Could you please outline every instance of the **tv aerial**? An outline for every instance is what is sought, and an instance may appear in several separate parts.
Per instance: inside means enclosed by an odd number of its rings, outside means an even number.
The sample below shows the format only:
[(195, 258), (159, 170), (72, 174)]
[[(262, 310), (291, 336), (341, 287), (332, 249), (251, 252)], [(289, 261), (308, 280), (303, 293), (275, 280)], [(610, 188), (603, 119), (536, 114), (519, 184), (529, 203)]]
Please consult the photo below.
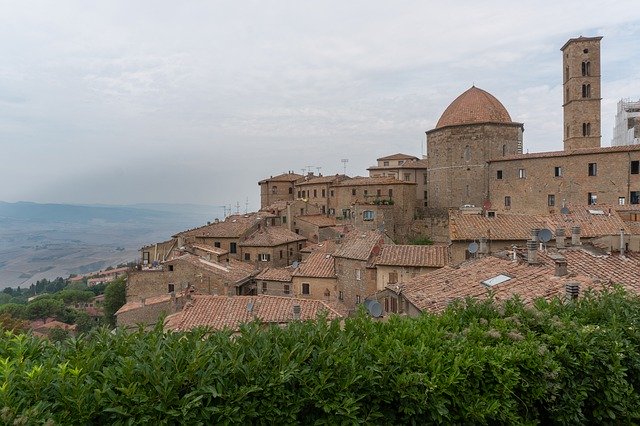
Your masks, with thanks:
[(473, 242), (469, 244), (467, 249), (469, 253), (474, 254), (478, 252), (479, 247), (478, 243), (474, 242)]

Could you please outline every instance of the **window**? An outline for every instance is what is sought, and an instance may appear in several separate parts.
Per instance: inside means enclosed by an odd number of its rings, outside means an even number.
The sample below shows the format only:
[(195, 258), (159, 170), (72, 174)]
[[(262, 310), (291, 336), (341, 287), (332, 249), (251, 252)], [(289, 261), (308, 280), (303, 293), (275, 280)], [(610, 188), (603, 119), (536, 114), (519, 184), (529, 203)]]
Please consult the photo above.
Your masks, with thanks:
[(359, 269), (355, 269), (355, 279), (357, 280), (361, 280), (361, 270)]
[(175, 291), (175, 284), (169, 283), (168, 286), (168, 293), (171, 293)]
[(398, 160), (398, 165), (402, 165), (406, 162), (404, 160), (400, 160), (399, 162)]
[(569, 88), (566, 89), (565, 102), (567, 102), (569, 101)]
[(361, 299), (360, 295), (356, 295), (356, 304), (360, 304), (361, 303)]
[(326, 206), (322, 205), (321, 208), (321, 213), (324, 214), (326, 213)]
[(389, 275), (388, 283), (390, 284), (394, 284), (398, 282), (398, 277), (397, 272), (390, 272)]
[(630, 203), (633, 204), (640, 204), (640, 191), (631, 191), (630, 194)]
[(313, 191), (313, 197), (316, 198), (317, 198), (317, 191), (315, 188)]
[(383, 164), (383, 166), (389, 166), (389, 161), (384, 161)]
[(639, 174), (640, 172), (640, 161), (631, 161), (630, 164), (630, 173), (633, 174)]
[(389, 198), (393, 197), (393, 191), (394, 190), (390, 189), (389, 188), (388, 193)]
[(284, 284), (283, 289), (283, 293), (286, 294), (290, 294), (290, 285), (288, 284)]
[(174, 265), (168, 265), (168, 271), (173, 272), (174, 270)]
[(619, 197), (618, 200), (618, 204), (621, 205), (625, 205), (626, 199), (625, 201), (625, 197)]
[(310, 293), (310, 287), (309, 283), (302, 283), (302, 294), (305, 295), (309, 295)]
[(566, 138), (569, 138), (570, 134), (570, 127), (571, 126), (567, 125), (566, 130)]
[(502, 155), (503, 157), (506, 156), (506, 146), (504, 143), (502, 146)]
[(276, 194), (277, 192), (277, 188), (278, 187), (274, 186), (272, 188), (272, 194)]
[(298, 250), (302, 250), (302, 245), (303, 247), (302, 243), (298, 243)]
[(297, 196), (298, 198), (302, 198), (301, 193), (301, 191), (297, 191)]
[(268, 289), (268, 283), (263, 281), (262, 284), (262, 293), (267, 293)]
[(286, 224), (287, 222), (287, 218), (286, 216), (282, 216), (282, 218), (281, 219), (283, 224)]
[(281, 250), (280, 249), (279, 254), (280, 259), (283, 259), (283, 250)]
[(569, 79), (569, 67), (566, 67), (565, 70), (565, 81)]
[(595, 205), (597, 202), (597, 195), (593, 193), (589, 192), (588, 195), (588, 205)]
[(374, 218), (374, 212), (369, 210), (365, 210), (363, 213), (363, 220), (366, 221), (372, 221)]
[(366, 189), (365, 188), (363, 192), (365, 197), (367, 197), (368, 193), (368, 190)]
[(251, 254), (249, 253), (244, 253), (244, 260), (246, 261), (250, 261), (251, 259)]
[(214, 247), (219, 248), (221, 247), (221, 243), (217, 241), (215, 242), (214, 243)]
[(583, 123), (582, 126), (583, 136), (590, 136), (591, 132), (591, 128), (590, 123)]
[(511, 197), (509, 196), (505, 196), (504, 201), (505, 208), (506, 207), (510, 207), (511, 205)]
[(427, 200), (428, 198), (428, 191), (425, 190), (423, 196), (424, 200)]
[(334, 190), (330, 190), (330, 196), (333, 197), (334, 197)]
[(551, 207), (555, 206), (555, 195), (553, 194), (549, 194), (548, 197), (548, 206)]
[(357, 191), (356, 191), (355, 187), (353, 190), (352, 188), (352, 196), (356, 196)]
[(525, 169), (519, 169), (518, 172), (518, 178), (523, 179), (527, 176), (526, 175)]
[(588, 61), (583, 61), (582, 64), (582, 76), (590, 76), (590, 62)]
[(380, 197), (381, 195), (381, 190), (379, 189), (378, 188), (376, 193), (377, 197)]
[(344, 300), (344, 296), (343, 291), (339, 291), (339, 295), (338, 298), (341, 302), (342, 301)]
[(410, 173), (406, 173), (403, 175), (404, 181), (410, 181), (411, 179), (411, 175)]
[(288, 190), (289, 194), (293, 194), (293, 187), (290, 187)]
[(560, 166), (556, 166), (555, 168), (554, 166), (554, 176), (557, 177), (561, 177), (562, 175), (562, 168)]
[(237, 253), (237, 244), (235, 242), (231, 242), (230, 245), (230, 253), (234, 254)]
[(258, 260), (264, 262), (270, 261), (270, 254), (266, 253), (260, 253), (258, 256)]
[(467, 145), (464, 150), (464, 159), (465, 161), (469, 161), (470, 159), (470, 149), (469, 145)]
[(588, 176), (596, 176), (597, 174), (597, 163), (589, 163), (588, 166)]
[(503, 171), (501, 170), (497, 170), (496, 174), (496, 178), (499, 180), (502, 180), (503, 178)]
[(423, 182), (424, 184), (428, 184), (428, 175), (429, 174), (425, 173), (423, 175)]
[(323, 198), (326, 197), (326, 190), (324, 189), (322, 189), (321, 195)]
[(590, 98), (591, 96), (590, 84), (583, 84), (582, 87), (582, 97), (585, 98)]
[(146, 251), (144, 252), (143, 253), (143, 264), (145, 264), (145, 265), (149, 263), (150, 256), (150, 252)]

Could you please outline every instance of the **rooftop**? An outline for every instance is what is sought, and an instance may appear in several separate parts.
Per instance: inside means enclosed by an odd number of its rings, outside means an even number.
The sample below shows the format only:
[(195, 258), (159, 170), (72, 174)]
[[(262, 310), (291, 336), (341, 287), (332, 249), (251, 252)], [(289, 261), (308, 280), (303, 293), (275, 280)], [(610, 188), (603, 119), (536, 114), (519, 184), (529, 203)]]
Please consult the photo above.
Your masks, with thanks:
[(640, 145), (624, 145), (620, 146), (616, 146), (593, 148), (588, 148), (571, 150), (539, 152), (537, 153), (517, 154), (488, 160), (494, 163), (503, 161), (522, 160), (541, 158), (563, 157), (581, 155), (586, 155), (602, 153), (608, 153), (627, 152), (640, 151)]
[(376, 166), (378, 165), (368, 167), (367, 170), (378, 170), (401, 169), (426, 169), (428, 166), (427, 159), (416, 159), (414, 160), (409, 160), (400, 165), (380, 166)]
[(165, 319), (165, 330), (184, 331), (199, 327), (209, 327), (213, 329), (225, 329), (237, 330), (241, 324), (257, 320), (263, 323), (274, 324), (283, 324), (294, 321), (293, 305), (300, 305), (300, 320), (316, 319), (319, 314), (326, 313), (329, 320), (340, 318), (340, 314), (323, 301), (264, 295), (248, 296), (216, 296), (194, 295), (192, 301), (186, 305), (182, 311), (169, 316)]
[(178, 264), (182, 262), (186, 262), (199, 269), (215, 275), (222, 276), (232, 282), (238, 283), (245, 280), (257, 272), (256, 268), (252, 264), (233, 259), (223, 262), (208, 261), (192, 254), (187, 253), (170, 261), (166, 262), (168, 264)]
[(206, 252), (218, 255), (223, 255), (228, 253), (228, 250), (212, 246), (207, 244), (194, 243), (190, 245), (195, 249), (198, 249)]
[(331, 254), (320, 251), (313, 251), (305, 261), (301, 262), (297, 269), (294, 271), (293, 276), (324, 278), (335, 278), (336, 274), (335, 273), (334, 260)]
[(339, 243), (334, 254), (334, 257), (346, 258), (365, 261), (369, 259), (372, 254), (376, 255), (380, 253), (375, 253), (376, 246), (379, 249), (384, 243), (385, 239), (383, 234), (378, 231), (356, 231), (351, 232), (345, 236), (341, 243)]
[(319, 227), (330, 227), (338, 225), (335, 217), (328, 217), (319, 213), (318, 215), (304, 215), (296, 217), (296, 221), (301, 220), (310, 223)]
[(180, 236), (184, 237), (239, 238), (248, 230), (263, 219), (271, 216), (265, 212), (256, 212), (243, 215), (229, 215), (224, 221), (216, 222), (200, 227), (178, 233), (174, 237)]
[(488, 92), (473, 86), (456, 98), (446, 109), (437, 123), (436, 129), (450, 126), (483, 123), (512, 123), (511, 118), (504, 105)]
[(292, 272), (293, 274), (293, 269), (290, 265), (289, 267), (280, 268), (276, 268), (268, 267), (261, 271), (255, 278), (257, 280), (275, 281), (284, 282), (291, 282)]
[(402, 266), (417, 267), (442, 267), (448, 264), (448, 250), (446, 245), (385, 245), (382, 250), (376, 261), (376, 265)]
[(418, 158), (414, 156), (406, 154), (401, 153), (397, 153), (395, 154), (383, 157), (377, 159), (377, 161), (396, 160), (418, 160)]
[(296, 173), (290, 172), (286, 173), (283, 173), (279, 175), (270, 177), (259, 181), (259, 185), (267, 182), (294, 182), (300, 179), (304, 178), (304, 176)]
[(375, 185), (403, 185), (401, 184), (415, 185), (415, 183), (410, 182), (406, 181), (402, 181), (391, 177), (354, 177), (356, 178), (347, 179), (334, 184), (333, 186), (340, 187), (360, 186)]
[(295, 233), (284, 227), (274, 226), (265, 226), (267, 227), (262, 227), (255, 231), (243, 241), (238, 244), (241, 246), (268, 247), (272, 247), (299, 241), (303, 241), (307, 238)]
[(349, 177), (343, 174), (339, 175), (337, 174), (335, 175), (314, 177), (297, 182), (296, 186), (314, 185), (321, 184), (330, 184), (342, 180), (349, 179)]

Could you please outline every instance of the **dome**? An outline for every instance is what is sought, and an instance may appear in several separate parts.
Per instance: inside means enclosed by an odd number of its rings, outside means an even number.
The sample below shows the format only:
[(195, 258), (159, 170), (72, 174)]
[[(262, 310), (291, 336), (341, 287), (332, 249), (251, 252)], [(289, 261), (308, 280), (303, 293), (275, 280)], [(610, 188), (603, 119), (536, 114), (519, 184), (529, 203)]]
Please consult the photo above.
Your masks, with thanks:
[(456, 98), (446, 109), (440, 118), (435, 129), (448, 126), (479, 123), (512, 123), (511, 117), (501, 102), (497, 100), (494, 96), (487, 92), (474, 86), (473, 86)]

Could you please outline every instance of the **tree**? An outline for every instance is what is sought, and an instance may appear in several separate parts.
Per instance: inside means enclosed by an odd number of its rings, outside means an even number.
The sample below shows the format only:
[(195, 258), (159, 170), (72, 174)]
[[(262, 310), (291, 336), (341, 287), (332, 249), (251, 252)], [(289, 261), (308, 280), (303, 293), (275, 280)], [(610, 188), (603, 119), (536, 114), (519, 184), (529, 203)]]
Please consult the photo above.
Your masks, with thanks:
[(76, 317), (75, 323), (77, 327), (76, 330), (79, 333), (86, 333), (95, 327), (99, 325), (99, 323), (95, 321), (95, 319), (85, 312), (79, 311)]
[(65, 304), (78, 303), (84, 303), (88, 302), (94, 298), (95, 296), (93, 292), (85, 290), (80, 290), (70, 289), (66, 288), (68, 289), (63, 290), (56, 294), (57, 297), (64, 301)]
[(126, 284), (125, 277), (121, 277), (109, 284), (106, 288), (104, 293), (105, 297), (104, 304), (104, 309), (105, 321), (110, 327), (115, 327), (116, 323), (115, 313), (126, 303)]
[(29, 324), (25, 320), (13, 317), (10, 313), (5, 312), (5, 313), (0, 314), (0, 330), (6, 330), (11, 331), (15, 333), (19, 332), (23, 332), (27, 330)]
[(58, 317), (65, 307), (62, 301), (50, 298), (40, 298), (30, 302), (27, 306), (27, 317), (32, 320), (39, 319), (46, 321), (47, 318), (52, 317)]
[(0, 315), (5, 314), (5, 313), (9, 315), (14, 318), (27, 319), (27, 306), (23, 304), (10, 303), (0, 306)]

